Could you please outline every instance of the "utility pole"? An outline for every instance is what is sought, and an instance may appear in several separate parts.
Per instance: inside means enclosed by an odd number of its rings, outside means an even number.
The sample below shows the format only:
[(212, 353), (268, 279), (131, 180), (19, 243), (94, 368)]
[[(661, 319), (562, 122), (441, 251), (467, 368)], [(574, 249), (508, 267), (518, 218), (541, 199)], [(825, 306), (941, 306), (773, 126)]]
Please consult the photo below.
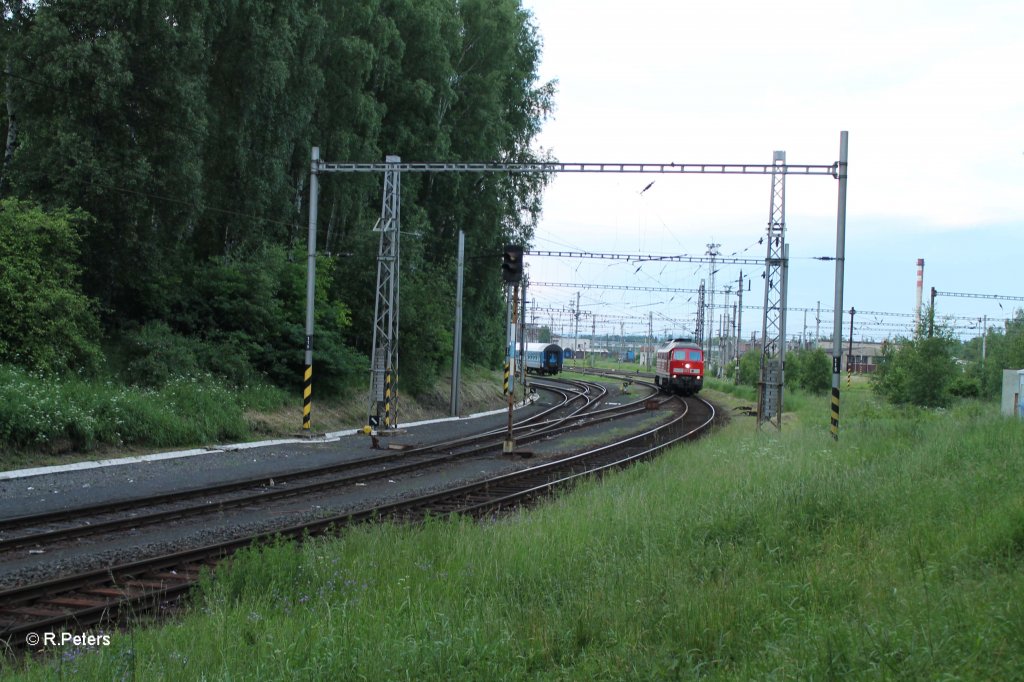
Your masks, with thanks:
[(520, 376), (524, 403), (527, 395), (526, 377), (527, 379), (525, 355), (526, 349), (526, 307), (528, 280), (524, 279), (522, 283), (521, 294), (521, 308), (519, 330), (519, 355)]
[(743, 307), (742, 303), (743, 291), (743, 274), (740, 270), (738, 285), (738, 302), (737, 319), (736, 340), (737, 344), (736, 349), (736, 364), (734, 370), (734, 384), (739, 386), (740, 352), (740, 342), (742, 335), (742, 311)]
[(928, 338), (932, 338), (934, 331), (935, 307), (935, 300), (937, 292), (935, 287), (931, 287), (930, 296), (929, 322)]
[(307, 296), (306, 303), (304, 373), (303, 394), (303, 420), (302, 425), (303, 433), (309, 434), (311, 427), (312, 360), (314, 325), (314, 317), (316, 249), (316, 234), (318, 195), (318, 179), (320, 152), (319, 147), (312, 147), (311, 154), (310, 197), (308, 228), (307, 273)]
[(819, 300), (817, 303), (817, 308), (815, 320), (815, 329), (814, 346), (817, 347), (820, 336), (820, 324), (821, 320), (820, 316), (820, 312), (821, 306)]
[(841, 346), (842, 338), (841, 332), (845, 257), (846, 207), (847, 199), (848, 169), (848, 131), (841, 131), (840, 140), (840, 156), (835, 172), (838, 182), (837, 233), (836, 252), (834, 319), (833, 342), (833, 368), (830, 422), (830, 430), (834, 439), (838, 440), (839, 426)]
[(618, 358), (617, 362), (620, 362), (625, 352), (624, 331), (624, 323), (620, 320), (620, 332), (619, 347)]
[(576, 296), (575, 317), (575, 340), (574, 342), (575, 346), (573, 355), (574, 367), (578, 367), (579, 337), (579, 328), (580, 306), (580, 294), (578, 291)]
[(986, 355), (987, 327), (987, 315), (983, 316), (982, 337), (982, 345), (981, 366), (984, 370)]
[(734, 373), (738, 364), (739, 350), (739, 339), (737, 333), (737, 325), (738, 305), (733, 303), (730, 336), (731, 353), (729, 359), (733, 365)]
[(848, 389), (850, 386), (853, 369), (853, 358), (852, 349), (854, 328), (853, 326), (855, 310), (852, 306), (849, 312), (850, 316), (850, 327), (848, 351), (848, 359), (847, 363), (848, 375)]
[(651, 366), (654, 353), (653, 319), (653, 312), (649, 312), (648, 337), (647, 351), (645, 361), (647, 371), (650, 371)]
[(710, 350), (712, 338), (714, 330), (715, 288), (716, 259), (719, 254), (718, 249), (721, 244), (713, 243), (708, 243), (706, 255), (710, 257), (709, 274), (709, 280), (710, 296), (708, 308), (708, 333), (707, 350)]
[(457, 263), (457, 283), (454, 337), (453, 364), (450, 408), (452, 417), (458, 417), (460, 410), (460, 389), (462, 330), (464, 271), (464, 255), (465, 237), (464, 232), (460, 229), (458, 240)]

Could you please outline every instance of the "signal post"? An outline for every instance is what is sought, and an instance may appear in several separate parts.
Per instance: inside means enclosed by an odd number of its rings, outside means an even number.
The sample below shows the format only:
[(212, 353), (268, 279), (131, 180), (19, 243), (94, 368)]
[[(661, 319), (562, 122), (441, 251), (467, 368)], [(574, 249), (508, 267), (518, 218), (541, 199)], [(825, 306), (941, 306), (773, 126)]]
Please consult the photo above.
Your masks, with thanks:
[(503, 444), (503, 454), (513, 454), (515, 447), (513, 432), (514, 386), (516, 372), (515, 353), (518, 322), (518, 309), (519, 287), (523, 273), (523, 247), (519, 245), (506, 245), (503, 250), (502, 277), (506, 287), (508, 311), (507, 316), (507, 338), (503, 385), (504, 392), (507, 396), (508, 406), (508, 422), (506, 439)]

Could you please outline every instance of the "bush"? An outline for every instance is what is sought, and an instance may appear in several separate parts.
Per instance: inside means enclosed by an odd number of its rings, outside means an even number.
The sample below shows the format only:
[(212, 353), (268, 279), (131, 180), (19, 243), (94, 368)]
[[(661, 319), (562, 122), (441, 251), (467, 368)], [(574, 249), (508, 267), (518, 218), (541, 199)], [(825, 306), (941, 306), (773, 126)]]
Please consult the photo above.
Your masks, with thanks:
[(896, 342), (883, 344), (876, 371), (872, 376), (873, 390), (893, 404), (911, 404), (923, 407), (942, 407), (948, 405), (951, 399), (950, 384), (959, 371), (951, 354), (952, 340), (940, 332), (940, 335), (913, 339), (897, 338)]
[(787, 387), (797, 387), (811, 393), (820, 394), (827, 392), (831, 388), (832, 370), (832, 363), (830, 357), (820, 348), (814, 349), (803, 349), (787, 353), (785, 371), (785, 383)]
[(235, 392), (208, 374), (179, 375), (169, 378), (160, 390), (120, 386), (100, 380), (60, 379), (8, 366), (0, 366), (0, 451), (38, 449), (55, 451), (92, 449), (100, 444), (116, 445), (176, 446), (213, 441), (243, 439), (250, 432), (243, 413), (246, 408), (271, 409), (281, 404), (284, 397), (280, 391), (256, 384)]
[(981, 382), (977, 377), (959, 376), (954, 379), (950, 384), (949, 389), (949, 393), (954, 396), (962, 398), (977, 398), (981, 396), (982, 392)]
[(99, 347), (100, 330), (94, 302), (81, 292), (77, 262), (81, 235), (89, 220), (84, 212), (60, 210), (47, 213), (33, 203), (9, 199), (0, 202), (0, 361), (49, 372), (76, 370), (91, 372), (98, 368), (101, 357)]
[(166, 323), (158, 321), (149, 323), (138, 329), (125, 334), (122, 352), (125, 363), (125, 376), (128, 383), (139, 386), (152, 388), (162, 386), (175, 376), (197, 372), (200, 368), (196, 355), (196, 343), (173, 333)]
[(753, 386), (757, 387), (760, 379), (760, 367), (761, 351), (758, 349), (750, 349), (741, 357), (740, 364), (740, 375), (739, 380), (741, 384)]

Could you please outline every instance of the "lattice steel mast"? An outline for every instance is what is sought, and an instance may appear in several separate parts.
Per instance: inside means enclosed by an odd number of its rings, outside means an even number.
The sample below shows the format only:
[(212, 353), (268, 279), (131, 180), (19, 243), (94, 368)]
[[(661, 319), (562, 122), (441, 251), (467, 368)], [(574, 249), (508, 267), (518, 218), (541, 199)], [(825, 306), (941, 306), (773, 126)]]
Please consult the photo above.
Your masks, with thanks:
[(785, 242), (785, 188), (786, 168), (784, 151), (774, 152), (770, 214), (767, 235), (767, 253), (765, 263), (765, 280), (764, 309), (758, 407), (758, 426), (770, 421), (780, 430), (783, 405), (784, 368), (785, 350), (786, 283), (788, 248)]
[[(705, 345), (705, 359), (711, 348), (715, 324), (714, 310), (715, 308), (715, 286), (716, 260), (719, 254), (717, 249), (722, 245), (715, 243), (707, 244), (708, 249), (706, 253), (710, 260), (709, 271), (709, 287), (708, 292), (710, 299), (707, 314), (707, 319), (711, 322), (708, 325), (707, 342)], [(709, 371), (711, 367), (706, 367), (705, 370)]]
[[(704, 325), (705, 313), (705, 283), (702, 279), (698, 291), (697, 311), (696, 316), (694, 339), (700, 344), (703, 340)], [(707, 347), (705, 347), (705, 355), (707, 352)]]
[(398, 362), (400, 261), (399, 254), (400, 232), (400, 156), (386, 156), (387, 169), (384, 173), (384, 187), (381, 218), (374, 230), (380, 233), (374, 319), (374, 334), (371, 358), (370, 426), (392, 429), (397, 427), (398, 402), (397, 383)]

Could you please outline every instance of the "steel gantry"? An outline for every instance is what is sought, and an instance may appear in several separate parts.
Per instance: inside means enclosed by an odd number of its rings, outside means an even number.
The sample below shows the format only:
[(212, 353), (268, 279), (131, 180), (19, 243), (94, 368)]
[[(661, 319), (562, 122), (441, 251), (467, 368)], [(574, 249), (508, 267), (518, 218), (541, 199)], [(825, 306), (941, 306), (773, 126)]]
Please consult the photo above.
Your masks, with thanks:
[[(382, 213), (378, 228), (381, 232), (374, 320), (374, 344), (371, 357), (370, 413), (367, 425), (395, 428), (399, 423), (397, 392), (399, 309), (400, 175), (404, 172), (433, 173), (456, 172), (467, 173), (637, 173), (690, 174), (797, 175), (839, 177), (840, 162), (829, 164), (729, 164), (685, 163), (577, 163), (564, 162), (508, 163), (403, 163), (398, 156), (387, 156), (384, 163), (347, 163), (325, 162), (320, 159), (319, 148), (314, 147), (312, 153), (309, 215), (305, 376), (304, 387), (303, 430), (311, 429), (313, 318), (312, 312), (315, 265), (318, 175), (324, 173), (382, 173), (385, 178)], [(699, 257), (642, 257), (634, 260), (697, 261)], [(595, 257), (575, 252), (558, 252), (566, 257)], [(720, 263), (746, 263), (749, 259), (719, 259)], [(529, 252), (533, 255), (555, 255), (554, 252)], [(605, 257), (630, 258), (605, 253)]]
[(1014, 301), (1024, 301), (1024, 297), (986, 294), (979, 294), (952, 292), (947, 292), (935, 291), (933, 288), (933, 298), (938, 296), (980, 299)]

